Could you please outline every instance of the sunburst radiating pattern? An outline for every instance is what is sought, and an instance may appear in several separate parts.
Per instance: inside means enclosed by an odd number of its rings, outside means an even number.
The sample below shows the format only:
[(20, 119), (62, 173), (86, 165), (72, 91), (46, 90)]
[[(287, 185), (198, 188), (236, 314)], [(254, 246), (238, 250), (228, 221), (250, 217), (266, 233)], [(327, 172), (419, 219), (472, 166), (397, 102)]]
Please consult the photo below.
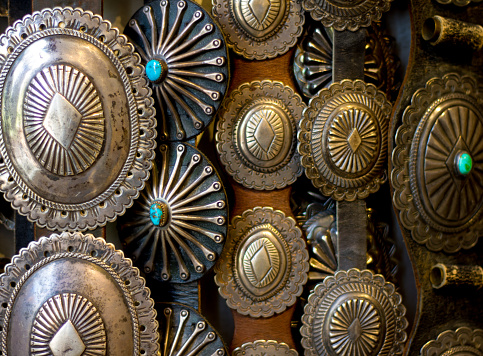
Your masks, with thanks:
[(183, 0), (175, 1), (153, 1), (136, 12), (124, 32), (132, 39), (146, 66), (146, 74), (154, 89), (163, 125), (158, 131), (162, 140), (180, 140), (195, 136), (205, 128), (213, 118), (225, 94), (229, 75), (227, 61), (227, 53), (222, 34), (207, 12), (195, 3)]
[(219, 177), (210, 163), (197, 149), (187, 144), (161, 145), (160, 150), (160, 164), (154, 164), (151, 178), (134, 207), (121, 221), (121, 237), (133, 259), (143, 264), (145, 273), (153, 273), (153, 277), (165, 281), (182, 282), (196, 280), (207, 270), (213, 266), (216, 258), (221, 252), (225, 240), (227, 215), (226, 196)]

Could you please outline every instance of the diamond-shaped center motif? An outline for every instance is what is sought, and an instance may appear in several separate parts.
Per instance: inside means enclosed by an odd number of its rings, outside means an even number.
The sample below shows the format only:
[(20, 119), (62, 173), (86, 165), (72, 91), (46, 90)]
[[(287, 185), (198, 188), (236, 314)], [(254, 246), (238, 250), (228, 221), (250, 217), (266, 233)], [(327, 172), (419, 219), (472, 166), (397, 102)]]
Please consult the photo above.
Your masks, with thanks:
[(263, 22), (266, 16), (271, 4), (270, 0), (249, 0), (248, 4), (253, 14), (260, 24)]
[(78, 334), (74, 326), (69, 319), (57, 332), (50, 342), (49, 346), (54, 356), (81, 356), (86, 348), (86, 347), (82, 340)]
[(357, 129), (358, 128), (353, 128), (349, 135), (347, 139), (349, 146), (353, 153), (357, 152), (356, 151), (359, 147), (362, 141), (362, 140)]
[(257, 126), (254, 133), (254, 137), (257, 142), (262, 149), (266, 152), (268, 151), (275, 137), (275, 133), (271, 126), (265, 118), (262, 118)]
[(357, 341), (361, 335), (362, 333), (362, 327), (360, 322), (358, 318), (356, 318), (351, 324), (348, 329), (349, 337), (353, 342)]
[(261, 281), (267, 274), (271, 268), (271, 264), (270, 257), (267, 250), (263, 245), (253, 256), (250, 261), (251, 265), (252, 265), (252, 269), (258, 281)]
[(456, 166), (457, 162), (457, 157), (458, 153), (463, 152), (469, 152), (469, 148), (463, 138), (460, 136), (454, 145), (448, 157), (445, 162), (446, 167), (459, 191), (462, 190), (467, 180), (467, 176), (458, 175)]
[(69, 148), (74, 138), (82, 118), (82, 115), (65, 97), (58, 93), (56, 93), (53, 98), (50, 104), (42, 124), (50, 135), (66, 149)]

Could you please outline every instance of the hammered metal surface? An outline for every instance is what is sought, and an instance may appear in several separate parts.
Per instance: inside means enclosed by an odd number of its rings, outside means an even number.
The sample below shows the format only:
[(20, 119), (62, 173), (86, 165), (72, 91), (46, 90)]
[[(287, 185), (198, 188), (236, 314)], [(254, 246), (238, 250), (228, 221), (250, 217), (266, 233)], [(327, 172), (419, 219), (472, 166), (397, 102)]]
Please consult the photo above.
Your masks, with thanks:
[(303, 33), (304, 16), (301, 4), (297, 1), (281, 0), (213, 0), (213, 15), (219, 23), (226, 37), (228, 46), (232, 48), (234, 52), (248, 59), (262, 60), (275, 57), (286, 52), (296, 44), (298, 37)]
[(261, 355), (268, 356), (298, 356), (298, 352), (296, 350), (292, 349), (286, 344), (282, 342), (280, 343), (276, 341), (272, 340), (259, 340), (252, 342), (247, 342), (233, 350), (232, 356), (257, 356)]
[(474, 3), (478, 3), (482, 1), (480, 0), (435, 0), (439, 3), (445, 5), (450, 5), (450, 4), (462, 7), (466, 6), (473, 2)]
[(301, 161), (307, 176), (318, 189), (324, 194), (338, 200), (352, 201), (366, 198), (369, 194), (377, 191), (387, 178), (385, 167), (387, 152), (387, 141), (389, 117), (391, 113), (391, 105), (382, 92), (378, 91), (374, 85), (365, 83), (360, 80), (353, 81), (345, 80), (333, 84), (328, 88), (323, 89), (310, 101), (309, 106), (304, 112), (304, 117), (301, 121), (298, 135), (299, 143), (298, 150), (302, 157)]
[(155, 92), (156, 108), (160, 122), (159, 135), (162, 141), (184, 140), (195, 136), (209, 125), (224, 97), (229, 80), (228, 56), (222, 32), (208, 13), (194, 2), (187, 0), (168, 1), (163, 0), (152, 2), (143, 7), (134, 14), (124, 32), (134, 43), (145, 65), (154, 59), (164, 68), (160, 78), (149, 82)]
[(64, 232), (60, 235), (54, 234), (31, 243), (12, 258), (12, 263), (6, 266), (4, 274), (0, 276), (0, 315), (2, 346), (2, 355), (109, 355), (138, 355), (142, 354), (155, 355), (159, 349), (158, 340), (158, 324), (153, 302), (138, 269), (133, 267), (129, 259), (124, 258), (123, 253), (101, 239), (89, 234), (71, 233)]
[[(396, 145), (392, 154), (393, 169), (390, 177), (394, 189), (393, 200), (403, 226), (410, 231), (413, 239), (420, 244), (425, 244), (430, 251), (458, 252), (461, 248), (467, 249), (473, 247), (477, 242), (482, 229), (483, 222), (480, 218), (483, 202), (483, 142), (480, 138), (483, 134), (483, 117), (481, 109), (481, 102), (476, 82), (468, 76), (461, 77), (457, 74), (448, 74), (441, 78), (433, 78), (428, 81), (425, 88), (418, 89), (413, 95), (411, 103), (404, 111), (402, 122), (396, 133)], [(456, 159), (461, 152), (469, 153), (473, 161), (473, 166), (468, 175), (457, 174)]]
[(15, 209), (39, 226), (51, 229), (91, 229), (113, 220), (129, 206), (148, 177), (154, 152), (156, 134), (153, 101), (150, 97), (151, 91), (142, 75), (143, 69), (132, 45), (107, 21), (98, 16), (80, 9), (56, 8), (36, 12), (13, 24), (0, 39), (0, 94), (1, 106), (0, 145), (0, 189)]
[(305, 10), (310, 12), (313, 19), (320, 22), (326, 27), (332, 27), (337, 31), (345, 31), (343, 30), (355, 31), (362, 27), (369, 27), (373, 21), (378, 21), (382, 18), (382, 13), (388, 11), (392, 0), (357, 0), (353, 1), (349, 0), (303, 0), (302, 5)]
[(296, 151), (296, 136), (297, 124), (301, 117), (305, 106), (300, 96), (289, 87), (279, 82), (265, 81), (256, 81), (249, 83), (245, 83), (232, 92), (221, 108), (215, 137), (217, 142), (217, 150), (228, 174), (237, 182), (248, 188), (263, 190), (279, 189), (293, 183), (302, 172), (299, 155)]
[(395, 290), (394, 285), (385, 281), (383, 276), (374, 274), (369, 270), (360, 271), (356, 269), (351, 269), (347, 271), (339, 271), (333, 276), (327, 277), (324, 282), (316, 286), (310, 295), (302, 317), (303, 325), (301, 329), (302, 343), (306, 355), (372, 356), (401, 355), (407, 336), (405, 330), (407, 326), (405, 315), (406, 309), (401, 303), (401, 297)]
[(173, 356), (184, 355), (191, 356), (195, 355), (218, 356), (223, 356), (229, 354), (221, 338), (209, 323), (195, 310), (185, 305), (173, 303), (157, 303), (156, 308), (160, 316), (160, 332), (164, 340), (162, 356)]
[[(157, 163), (153, 165), (152, 175), (141, 195), (134, 205), (119, 222), (120, 239), (125, 246), (125, 251), (133, 260), (142, 265), (145, 273), (152, 274), (155, 279), (180, 283), (197, 280), (212, 267), (223, 248), (227, 229), (227, 198), (219, 176), (207, 158), (193, 146), (181, 143), (160, 146)], [(160, 208), (163, 213), (159, 221), (152, 215)]]
[(234, 217), (229, 228), (229, 237), (225, 248), (215, 268), (215, 281), (218, 286), (220, 295), (226, 299), (227, 305), (241, 314), (256, 317), (269, 317), (282, 312), (295, 303), (297, 298), (302, 292), (304, 285), (307, 281), (308, 261), (308, 255), (301, 231), (296, 225), (293, 219), (285, 216), (283, 212), (267, 208), (258, 207), (251, 210), (247, 210), (240, 216)]
[(427, 342), (421, 349), (421, 356), (483, 356), (483, 330), (479, 329), (475, 329), (473, 330), (467, 327), (460, 327), (456, 331), (450, 330), (445, 331), (438, 335), (437, 339)]

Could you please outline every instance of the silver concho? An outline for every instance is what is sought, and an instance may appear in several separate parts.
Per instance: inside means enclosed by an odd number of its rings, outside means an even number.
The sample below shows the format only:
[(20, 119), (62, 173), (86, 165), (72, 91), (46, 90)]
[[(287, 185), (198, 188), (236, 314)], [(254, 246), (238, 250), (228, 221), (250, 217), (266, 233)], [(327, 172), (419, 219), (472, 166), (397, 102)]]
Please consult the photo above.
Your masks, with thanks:
[(129, 206), (148, 177), (154, 152), (156, 134), (153, 101), (150, 97), (151, 91), (142, 75), (143, 69), (132, 45), (108, 22), (90, 12), (71, 8), (55, 8), (36, 12), (15, 23), (0, 39), (0, 94), (1, 98), (0, 153), (0, 189), (12, 206), (31, 221), (50, 229), (91, 229), (113, 220)]
[(158, 314), (163, 315), (160, 319), (160, 333), (164, 336), (163, 351), (162, 355), (166, 356), (191, 355), (224, 356), (229, 354), (221, 338), (209, 323), (195, 310), (185, 305), (173, 303), (157, 303)]
[(327, 277), (324, 282), (316, 286), (310, 295), (302, 317), (303, 325), (301, 329), (302, 338), (302, 345), (305, 350), (305, 355), (312, 356), (321, 355), (360, 356), (381, 355), (401, 355), (407, 336), (405, 330), (408, 324), (405, 315), (406, 309), (401, 303), (401, 296), (396, 292), (393, 284), (385, 281), (383, 275), (374, 275), (371, 271), (365, 270), (350, 269), (349, 271), (339, 271), (333, 276)]
[(400, 221), (411, 233), (413, 239), (433, 251), (458, 252), (461, 248), (468, 249), (475, 245), (482, 230), (483, 222), (480, 218), (483, 204), (483, 142), (479, 139), (483, 133), (483, 113), (476, 82), (471, 77), (448, 74), (441, 78), (433, 78), (427, 82), (426, 87), (418, 90), (413, 95), (411, 103), (404, 112), (401, 125), (396, 134), (395, 147), (392, 155), (393, 167), (391, 181), (394, 188), (393, 204), (399, 211)]
[(120, 237), (128, 254), (135, 260), (143, 264), (145, 273), (153, 273), (153, 277), (162, 281), (184, 282), (197, 280), (213, 266), (224, 245), (227, 228), (227, 198), (219, 176), (207, 158), (193, 146), (181, 143), (160, 146), (160, 161), (153, 165), (152, 175), (141, 195), (132, 208), (120, 220)]
[(467, 327), (459, 327), (456, 331), (450, 330), (445, 331), (438, 335), (437, 339), (427, 342), (421, 349), (421, 356), (483, 356), (483, 330), (479, 329), (475, 329), (473, 330)]
[(387, 140), (389, 119), (391, 112), (391, 105), (387, 100), (384, 93), (378, 91), (374, 85), (365, 83), (360, 80), (353, 81), (344, 80), (323, 89), (310, 101), (309, 106), (304, 112), (304, 118), (300, 121), (298, 150), (302, 157), (302, 162), (307, 176), (318, 189), (325, 195), (330, 196), (337, 200), (353, 201), (357, 199), (364, 199), (371, 193), (375, 193), (386, 180), (385, 164), (387, 153)]
[(88, 234), (64, 232), (60, 235), (54, 234), (31, 243), (12, 258), (12, 263), (6, 266), (4, 274), (0, 276), (0, 315), (2, 346), (2, 355), (20, 355), (105, 355), (109, 354), (124, 355), (155, 355), (159, 349), (156, 313), (149, 289), (145, 288), (145, 282), (129, 259), (124, 258), (123, 253), (101, 239)]
[(305, 106), (300, 96), (289, 87), (279, 82), (265, 81), (256, 81), (243, 84), (231, 93), (229, 98), (224, 102), (219, 118), (216, 135), (217, 147), (220, 159), (228, 173), (239, 183), (246, 187), (261, 190), (279, 189), (293, 183), (302, 173), (302, 169), (296, 149), (296, 137), (297, 123), (301, 116)]
[(200, 6), (190, 0), (157, 0), (149, 3), (134, 14), (124, 32), (134, 42), (146, 68), (145, 74), (154, 90), (160, 124), (159, 135), (162, 141), (184, 140), (195, 136), (207, 127), (214, 117), (224, 97), (229, 81), (228, 55), (222, 32), (209, 14)]
[(310, 12), (313, 19), (320, 22), (326, 27), (332, 27), (337, 31), (342, 31), (346, 30), (355, 31), (362, 27), (369, 27), (373, 21), (378, 21), (382, 18), (382, 13), (389, 10), (391, 0), (303, 0), (302, 5), (305, 10)]
[(237, 54), (249, 59), (261, 60), (275, 57), (286, 52), (296, 44), (298, 37), (302, 34), (304, 22), (304, 16), (302, 8), (299, 2), (286, 0), (213, 0), (213, 13), (225, 34), (227, 39), (227, 43)]
[(257, 208), (245, 211), (242, 216), (236, 216), (233, 220), (229, 230), (229, 238), (225, 249), (220, 258), (219, 262), (215, 267), (215, 281), (218, 286), (221, 296), (225, 298), (229, 307), (235, 309), (241, 314), (256, 317), (269, 317), (276, 313), (280, 313), (296, 302), (296, 298), (302, 293), (303, 285), (307, 282), (308, 260), (308, 255), (301, 231), (296, 225), (294, 220), (280, 211), (275, 211), (271, 208)]
[(236, 348), (233, 352), (232, 356), (256, 356), (260, 355), (271, 356), (298, 356), (298, 352), (295, 350), (290, 348), (287, 344), (278, 342), (273, 340), (256, 340), (258, 341), (244, 343), (242, 346)]

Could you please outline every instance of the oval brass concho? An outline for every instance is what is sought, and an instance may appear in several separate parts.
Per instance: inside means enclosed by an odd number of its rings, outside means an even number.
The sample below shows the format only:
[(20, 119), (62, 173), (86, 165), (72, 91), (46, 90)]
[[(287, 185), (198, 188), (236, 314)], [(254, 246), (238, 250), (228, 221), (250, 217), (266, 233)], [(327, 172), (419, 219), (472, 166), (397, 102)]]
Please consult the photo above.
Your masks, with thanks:
[(90, 12), (71, 8), (55, 8), (36, 12), (15, 23), (1, 38), (0, 53), (1, 136), (0, 141), (0, 189), (15, 209), (40, 226), (55, 229), (85, 230), (104, 225), (108, 221), (112, 221), (130, 205), (148, 177), (154, 152), (156, 134), (153, 101), (150, 97), (151, 91), (142, 77), (142, 67), (132, 45), (108, 22)]
[(483, 329), (471, 329), (467, 327), (461, 327), (456, 330), (447, 330), (439, 334), (436, 340), (432, 340), (426, 343), (421, 349), (421, 356), (483, 356)]
[(286, 218), (282, 211), (275, 211), (271, 208), (257, 208), (245, 211), (242, 216), (235, 217), (229, 230), (229, 239), (219, 262), (215, 267), (215, 281), (219, 287), (220, 294), (225, 298), (229, 307), (235, 309), (241, 314), (256, 317), (269, 317), (276, 313), (280, 313), (295, 303), (297, 297), (301, 294), (303, 287), (307, 280), (308, 262), (308, 254), (306, 250), (305, 242), (301, 237), (301, 230), (295, 225), (295, 221), (291, 218)]
[(265, 81), (257, 82), (242, 84), (238, 89), (234, 90), (224, 104), (219, 119), (216, 136), (217, 146), (221, 161), (234, 180), (248, 188), (263, 190), (279, 189), (293, 183), (302, 172), (302, 168), (299, 161), (299, 156), (296, 151), (296, 128), (297, 122), (301, 117), (305, 105), (299, 95), (294, 93), (292, 89), (278, 82)]

